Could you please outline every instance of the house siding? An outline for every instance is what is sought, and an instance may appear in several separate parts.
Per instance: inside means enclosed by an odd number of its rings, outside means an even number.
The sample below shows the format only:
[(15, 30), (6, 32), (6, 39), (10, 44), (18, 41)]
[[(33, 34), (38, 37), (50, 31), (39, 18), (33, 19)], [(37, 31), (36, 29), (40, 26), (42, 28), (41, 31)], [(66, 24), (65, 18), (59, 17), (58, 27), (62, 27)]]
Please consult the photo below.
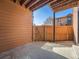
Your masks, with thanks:
[(23, 7), (10, 1), (11, 0), (0, 0), (0, 52), (6, 51), (19, 46), (26, 44), (30, 42), (31, 42), (32, 38), (32, 12), (28, 9), (26, 9)]

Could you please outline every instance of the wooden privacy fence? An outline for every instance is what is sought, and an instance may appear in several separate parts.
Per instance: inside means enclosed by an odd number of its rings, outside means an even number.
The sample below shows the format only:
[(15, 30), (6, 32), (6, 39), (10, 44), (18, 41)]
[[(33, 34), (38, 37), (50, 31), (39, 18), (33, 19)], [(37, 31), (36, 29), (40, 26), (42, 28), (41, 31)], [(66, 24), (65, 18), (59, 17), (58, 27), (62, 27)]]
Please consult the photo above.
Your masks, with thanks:
[(74, 35), (73, 37), (74, 33), (73, 32), (73, 27), (71, 26), (56, 26), (56, 28), (55, 37), (57, 41), (61, 41), (65, 40), (63, 41), (67, 40), (65, 41), (73, 40)]
[[(33, 29), (33, 40), (38, 41), (53, 41), (53, 26), (34, 26)], [(55, 40), (58, 41), (66, 41), (73, 40), (73, 30), (72, 26), (55, 26)]]

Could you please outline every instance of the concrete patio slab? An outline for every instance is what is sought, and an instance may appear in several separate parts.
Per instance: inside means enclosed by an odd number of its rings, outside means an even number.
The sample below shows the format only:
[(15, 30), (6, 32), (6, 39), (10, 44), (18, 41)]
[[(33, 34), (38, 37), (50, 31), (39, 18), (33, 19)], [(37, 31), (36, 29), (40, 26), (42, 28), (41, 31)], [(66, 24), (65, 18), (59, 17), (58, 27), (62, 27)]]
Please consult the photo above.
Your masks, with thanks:
[[(7, 57), (5, 57), (7, 58), (3, 57), (0, 56), (0, 59), (7, 59), (5, 58), (9, 59), (75, 59), (71, 56), (74, 56), (70, 54), (73, 54), (71, 52), (71, 50), (72, 52), (71, 47), (68, 47), (60, 44), (45, 42), (34, 42), (26, 45), (24, 45), (20, 47), (18, 47), (9, 51), (9, 53), (6, 52), (4, 54), (2, 53), (4, 55), (7, 53)], [(9, 58), (9, 56), (10, 56), (10, 57)]]

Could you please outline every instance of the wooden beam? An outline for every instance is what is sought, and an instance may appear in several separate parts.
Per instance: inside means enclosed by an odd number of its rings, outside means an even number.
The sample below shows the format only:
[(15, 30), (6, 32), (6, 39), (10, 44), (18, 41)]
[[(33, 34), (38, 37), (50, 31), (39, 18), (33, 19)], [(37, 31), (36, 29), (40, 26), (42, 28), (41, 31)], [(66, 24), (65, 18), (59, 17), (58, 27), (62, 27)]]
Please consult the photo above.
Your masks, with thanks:
[(28, 7), (30, 8), (34, 5), (40, 1), (38, 0), (37, 0)]
[(32, 1), (30, 0), (26, 0), (28, 1), (25, 1), (23, 5), (25, 6), (26, 5)]
[(40, 0), (40, 1), (31, 7), (29, 8), (34, 11), (35, 10), (43, 6), (48, 3), (49, 0)]
[(56, 2), (58, 0), (40, 0), (40, 1), (31, 7), (29, 8), (33, 11), (45, 5), (50, 2)]
[(20, 5), (25, 4), (23, 3), (27, 0), (21, 0), (20, 3)]
[(14, 4), (16, 1), (17, 0), (13, 0)]
[(31, 0), (20, 0), (20, 5), (24, 5), (24, 6), (31, 2)]
[(58, 3), (54, 2), (57, 4), (50, 4), (51, 8), (56, 12), (61, 11), (66, 9), (71, 8), (75, 6), (77, 6), (77, 4), (75, 4), (79, 1), (75, 0), (65, 0), (63, 1), (59, 1)]
[(54, 8), (58, 6), (61, 5), (67, 1), (67, 0), (66, 1), (62, 0), (64, 1), (59, 1), (53, 5), (50, 5)]
[(50, 2), (49, 5), (53, 7), (54, 6), (57, 4), (59, 4), (59, 2), (63, 1), (61, 0), (57, 0), (54, 2)]
[(38, 0), (31, 0), (29, 3), (25, 4), (26, 9), (27, 8), (32, 4)]

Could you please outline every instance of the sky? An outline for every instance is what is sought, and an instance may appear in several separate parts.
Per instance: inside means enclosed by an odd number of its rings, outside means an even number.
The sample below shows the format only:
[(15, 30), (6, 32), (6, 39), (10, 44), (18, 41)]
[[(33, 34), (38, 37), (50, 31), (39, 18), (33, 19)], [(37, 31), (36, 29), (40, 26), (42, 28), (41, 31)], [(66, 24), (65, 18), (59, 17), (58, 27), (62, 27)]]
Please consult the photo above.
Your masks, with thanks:
[[(42, 25), (47, 18), (52, 17), (53, 19), (53, 10), (47, 5), (46, 5), (42, 7), (33, 12), (33, 17), (34, 15), (33, 22), (34, 24), (38, 25)], [(65, 16), (72, 13), (72, 9), (67, 9), (67, 10), (59, 12), (58, 12), (55, 14), (57, 19), (59, 17)]]

